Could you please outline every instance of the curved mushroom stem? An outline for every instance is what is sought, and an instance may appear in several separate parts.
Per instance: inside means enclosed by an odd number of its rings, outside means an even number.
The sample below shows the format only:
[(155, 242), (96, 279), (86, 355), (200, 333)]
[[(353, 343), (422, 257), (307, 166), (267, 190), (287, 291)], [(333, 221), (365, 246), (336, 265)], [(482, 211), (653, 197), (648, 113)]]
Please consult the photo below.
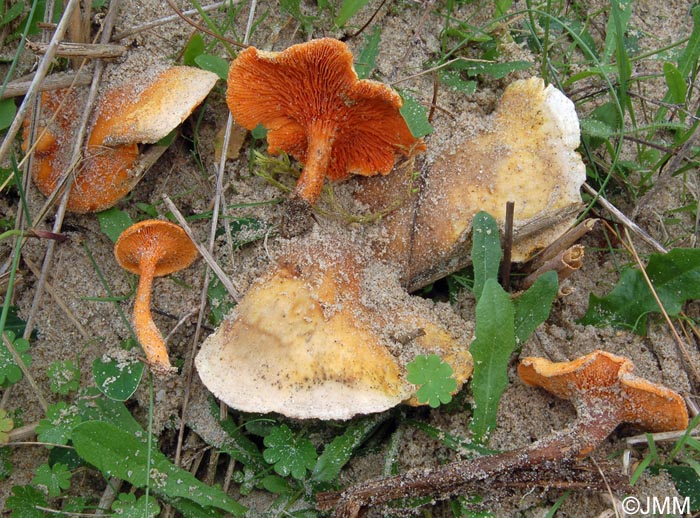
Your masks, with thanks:
[(166, 347), (162, 335), (152, 319), (150, 304), (151, 292), (155, 269), (155, 262), (145, 259), (142, 263), (134, 306), (134, 325), (137, 336), (146, 356), (147, 361), (155, 374), (165, 374), (172, 371)]
[(307, 158), (304, 168), (293, 192), (286, 204), (282, 223), (281, 234), (287, 238), (302, 234), (310, 230), (313, 224), (312, 215), (312, 209), (320, 196), (330, 161), (333, 143), (336, 131), (332, 124), (320, 122), (310, 125), (308, 137)]
[(579, 418), (568, 427), (558, 431), (526, 447), (493, 455), (479, 457), (473, 460), (459, 461), (436, 468), (368, 481), (349, 488), (341, 493), (322, 493), (318, 495), (318, 508), (325, 511), (337, 505), (333, 516), (337, 518), (353, 518), (359, 516), (363, 507), (379, 505), (400, 498), (438, 495), (445, 498), (465, 490), (486, 479), (493, 481), (496, 477), (505, 476), (515, 470), (522, 470), (554, 462), (558, 463), (580, 459), (587, 455), (623, 421), (618, 409), (606, 408), (604, 404), (583, 402), (577, 410)]

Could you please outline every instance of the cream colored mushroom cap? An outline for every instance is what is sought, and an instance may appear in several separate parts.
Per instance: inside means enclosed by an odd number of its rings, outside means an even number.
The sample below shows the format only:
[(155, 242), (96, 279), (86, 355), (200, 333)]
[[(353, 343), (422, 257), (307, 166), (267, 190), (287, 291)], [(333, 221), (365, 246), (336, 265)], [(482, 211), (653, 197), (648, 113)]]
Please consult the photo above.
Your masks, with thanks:
[(391, 408), (410, 396), (412, 390), (411, 385), (401, 381), (398, 365), (371, 331), (357, 322), (346, 308), (326, 318), (314, 288), (285, 269), (281, 269), (270, 278), (254, 286), (237, 305), (235, 319), (225, 321), (219, 329), (205, 341), (195, 361), (200, 378), (212, 393), (231, 407), (248, 412), (276, 412), (295, 418), (348, 419), (354, 415), (378, 412)]
[(123, 109), (111, 117), (103, 129), (105, 144), (114, 146), (130, 143), (155, 143), (162, 139), (183, 122), (210, 92), (219, 78), (215, 73), (189, 66), (174, 66), (166, 69), (155, 77), (136, 99), (127, 101)]

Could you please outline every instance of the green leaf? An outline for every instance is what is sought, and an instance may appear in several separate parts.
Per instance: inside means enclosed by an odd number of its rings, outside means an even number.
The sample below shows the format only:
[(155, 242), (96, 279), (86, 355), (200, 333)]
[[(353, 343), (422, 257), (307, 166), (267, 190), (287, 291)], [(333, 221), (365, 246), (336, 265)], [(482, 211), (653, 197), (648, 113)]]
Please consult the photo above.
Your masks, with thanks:
[(263, 442), (266, 448), (263, 453), (265, 461), (270, 464), (274, 464), (274, 469), (279, 475), (286, 476), (290, 475), (297, 480), (305, 479), (306, 471), (314, 468), (317, 460), (317, 453), (313, 445), (308, 439), (301, 437), (296, 437), (286, 424), (274, 428), (265, 438)]
[(152, 518), (156, 516), (160, 513), (160, 507), (156, 499), (151, 496), (147, 498), (144, 494), (136, 501), (136, 495), (121, 493), (112, 504), (111, 508), (119, 518)]
[(418, 138), (431, 134), (433, 130), (428, 118), (426, 109), (407, 92), (403, 91), (400, 94), (403, 100), (403, 104), (400, 110), (400, 113), (404, 119), (413, 137)]
[(381, 37), (381, 27), (377, 24), (371, 34), (364, 34), (364, 43), (358, 58), (354, 63), (354, 67), (359, 79), (364, 79), (368, 78), (371, 72), (376, 66), (375, 60), (379, 50), (379, 45)]
[(43, 490), (50, 497), (57, 497), (61, 494), (62, 490), (66, 490), (70, 488), (70, 484), (71, 474), (66, 465), (58, 463), (51, 466), (48, 464), (43, 464), (36, 469), (32, 482), (38, 489)]
[(339, 27), (343, 27), (346, 22), (367, 4), (369, 0), (343, 0), (343, 1), (334, 21), (335, 25)]
[(98, 222), (103, 233), (105, 233), (114, 244), (123, 231), (130, 226), (133, 225), (133, 221), (127, 213), (116, 208), (112, 206), (112, 208), (97, 213)]
[(36, 508), (41, 507), (47, 508), (48, 504), (43, 494), (37, 489), (28, 485), (26, 486), (14, 486), (12, 489), (12, 496), (8, 497), (6, 503), (7, 509), (12, 511), (11, 518), (45, 518), (45, 512)]
[(687, 45), (678, 61), (678, 69), (683, 78), (687, 78), (696, 68), (698, 60), (700, 57), (700, 5), (696, 5), (691, 9), (693, 20), (693, 28)]
[(529, 289), (512, 300), (514, 307), (514, 323), (516, 344), (521, 345), (526, 341), (534, 330), (542, 323), (546, 321), (549, 316), (552, 304), (558, 292), (559, 287), (557, 274), (553, 271), (549, 271), (539, 277)]
[(234, 248), (236, 250), (250, 243), (263, 239), (270, 228), (266, 222), (258, 218), (250, 217), (238, 217), (230, 220), (229, 226)]
[(476, 300), (479, 301), (485, 284), (489, 279), (497, 279), (502, 255), (498, 225), (493, 217), (483, 211), (476, 214), (473, 219), (473, 234), (471, 255), (474, 269), (474, 285), (473, 290)]
[(491, 278), (486, 281), (481, 297), (476, 306), (475, 338), (470, 347), (474, 363), (474, 369), (471, 384), (474, 404), (471, 428), (475, 441), (483, 443), (496, 425), (496, 417), (500, 398), (508, 383), (507, 367), (515, 346), (514, 319), (514, 308), (509, 296), (495, 279)]
[[(14, 357), (6, 345), (4, 340), (0, 340), (0, 386), (6, 387), (15, 383), (22, 379), (22, 371), (20, 367), (16, 362)], [(5, 336), (13, 345), (15, 351), (23, 363), (28, 367), (31, 363), (31, 358), (28, 352), (30, 345), (26, 339), (22, 338), (15, 338), (14, 332), (6, 331)]]
[(200, 32), (195, 32), (190, 38), (183, 52), (182, 58), (183, 60), (183, 64), (187, 66), (195, 66), (195, 58), (203, 54), (205, 49), (205, 42)]
[(0, 481), (6, 480), (13, 472), (13, 467), (10, 461), (10, 450), (8, 447), (0, 448)]
[(586, 117), (579, 120), (582, 133), (591, 137), (595, 137), (603, 139), (607, 139), (619, 133), (616, 128), (610, 126), (603, 121), (590, 117)]
[(222, 58), (214, 55), (204, 54), (194, 57), (195, 62), (201, 69), (215, 73), (223, 80), (227, 82), (229, 67), (229, 63)]
[(72, 440), (78, 454), (101, 471), (108, 477), (117, 477), (139, 488), (145, 488), (148, 474), (150, 478), (150, 488), (155, 493), (174, 500), (183, 499), (189, 500), (204, 507), (214, 507), (241, 516), (247, 509), (217, 488), (208, 486), (196, 478), (189, 472), (176, 466), (157, 450), (151, 450), (151, 465), (147, 465), (147, 444), (145, 438), (140, 439), (110, 423), (92, 421), (82, 423), (73, 430)]
[(497, 451), (487, 448), (469, 439), (451, 434), (421, 421), (409, 420), (405, 423), (416, 428), (446, 447), (463, 455), (468, 450), (472, 450), (476, 452), (480, 455), (490, 455), (498, 452)]
[(604, 63), (610, 63), (612, 57), (618, 49), (618, 42), (622, 41), (624, 34), (632, 13), (631, 0), (612, 0), (611, 5), (612, 5), (611, 14), (608, 19), (606, 30), (605, 47), (601, 60)]
[(534, 64), (526, 61), (518, 61), (498, 63), (487, 63), (464, 60), (455, 62), (451, 64), (451, 68), (455, 70), (465, 70), (469, 76), (486, 75), (493, 77), (495, 79), (500, 79), (513, 72), (529, 69)]
[(64, 445), (68, 443), (72, 432), (75, 426), (82, 422), (82, 417), (79, 415), (77, 406), (68, 406), (64, 401), (49, 405), (45, 418), (41, 419), (36, 429), (38, 440), (42, 442)]
[(93, 376), (96, 384), (100, 391), (107, 397), (113, 400), (120, 401), (126, 401), (131, 397), (138, 387), (144, 373), (145, 367), (142, 362), (135, 360), (127, 360), (105, 359), (104, 357), (95, 359), (93, 363)]
[[(588, 310), (579, 323), (602, 327), (607, 326), (629, 329), (641, 335), (646, 334), (646, 322), (647, 314), (661, 312), (641, 272), (637, 269), (630, 268), (623, 271), (617, 285), (608, 295), (601, 297), (590, 294)], [(687, 300), (700, 298), (700, 249), (690, 249), (676, 248), (665, 254), (651, 254), (646, 271), (665, 309), (670, 316), (677, 316)]]
[(3, 409), (0, 408), (0, 444), (7, 443), (9, 437), (9, 433), (14, 427), (14, 423), (13, 419), (7, 416), (7, 412)]
[(463, 93), (467, 95), (471, 95), (475, 93), (477, 86), (477, 82), (474, 80), (466, 80), (462, 79), (460, 70), (448, 69), (444, 69), (439, 72), (439, 79), (441, 84), (455, 91)]
[(668, 88), (668, 92), (671, 100), (674, 103), (684, 105), (686, 100), (687, 86), (685, 80), (679, 70), (671, 62), (665, 62), (663, 65), (663, 70), (666, 83)]
[(11, 331), (16, 336), (23, 336), (26, 326), (26, 322), (18, 316), (18, 307), (10, 305), (9, 309), (7, 319), (6, 319), (4, 331), (6, 332)]
[(313, 480), (324, 482), (337, 480), (343, 466), (349, 461), (353, 454), (371, 435), (381, 423), (388, 419), (389, 413), (384, 413), (366, 417), (352, 422), (341, 435), (334, 438), (330, 443), (326, 445), (322, 453), (319, 457), (313, 469), (312, 476)]
[(451, 394), (457, 389), (457, 382), (453, 376), (454, 373), (452, 367), (447, 363), (443, 361), (441, 357), (435, 354), (430, 355), (419, 355), (406, 365), (407, 373), (408, 371), (407, 380), (419, 387), (416, 396), (420, 403), (427, 403), (433, 408), (437, 408), (442, 404), (449, 403), (452, 398)]
[(19, 1), (14, 4), (9, 6), (9, 8), (4, 12), (0, 18), (0, 27), (8, 24), (22, 14), (25, 6), (24, 2)]
[(69, 360), (57, 361), (52, 362), (47, 370), (47, 374), (51, 381), (51, 389), (54, 393), (65, 396), (71, 392), (78, 390), (80, 381), (80, 371), (74, 361)]
[(13, 98), (9, 98), (0, 100), (0, 131), (7, 129), (12, 123), (17, 111), (17, 109)]
[(267, 491), (274, 494), (288, 494), (293, 493), (294, 489), (290, 484), (288, 480), (283, 478), (276, 475), (267, 475), (261, 480), (260, 485)]

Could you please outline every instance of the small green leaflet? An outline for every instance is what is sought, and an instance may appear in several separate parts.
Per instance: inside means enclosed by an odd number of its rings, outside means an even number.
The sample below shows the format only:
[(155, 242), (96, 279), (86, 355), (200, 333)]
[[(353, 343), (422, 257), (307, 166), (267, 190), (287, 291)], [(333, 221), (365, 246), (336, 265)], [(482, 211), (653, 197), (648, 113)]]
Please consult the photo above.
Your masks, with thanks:
[(97, 216), (102, 232), (106, 234), (113, 243), (117, 241), (118, 238), (124, 230), (133, 224), (133, 221), (127, 213), (116, 208), (112, 206), (112, 208), (97, 213)]
[(378, 53), (381, 34), (381, 28), (378, 24), (371, 34), (366, 34), (364, 37), (364, 44), (358, 58), (354, 63), (354, 67), (359, 79), (364, 79), (368, 78), (371, 72), (376, 67), (375, 60)]
[(334, 21), (338, 27), (343, 27), (348, 20), (367, 4), (369, 0), (343, 0), (342, 4)]
[(47, 493), (49, 497), (58, 497), (62, 491), (70, 488), (71, 473), (65, 464), (58, 463), (51, 466), (48, 464), (43, 464), (37, 468), (31, 483)]
[(16, 486), (12, 487), (12, 496), (9, 496), (5, 502), (7, 509), (13, 511), (11, 515), (14, 518), (45, 518), (45, 513), (36, 507), (42, 507), (46, 508), (48, 504), (43, 494), (33, 486), (27, 485), (25, 486)]
[(138, 387), (146, 366), (142, 362), (135, 360), (122, 360), (98, 358), (93, 363), (93, 375), (96, 385), (104, 395), (113, 400), (120, 401), (125, 401), (131, 397)]
[(51, 389), (54, 393), (65, 396), (74, 391), (78, 391), (80, 380), (80, 370), (73, 360), (65, 360), (52, 362), (47, 371), (47, 374), (51, 381)]
[(199, 32), (195, 32), (189, 40), (182, 54), (183, 64), (187, 66), (195, 66), (195, 58), (203, 54), (205, 50), (205, 43), (203, 37)]
[[(19, 381), (22, 377), (22, 370), (16, 362), (12, 353), (6, 345), (4, 339), (0, 341), (0, 386), (6, 387)], [(15, 338), (14, 332), (6, 331), (4, 336), (13, 346), (15, 351), (23, 363), (28, 367), (31, 362), (31, 358), (28, 352), (30, 345), (26, 339), (22, 338)]]
[(401, 91), (400, 94), (403, 100), (403, 104), (400, 110), (400, 113), (404, 119), (412, 135), (416, 138), (420, 138), (430, 134), (434, 131), (428, 119), (427, 111), (418, 101), (405, 91)]
[(409, 382), (419, 386), (416, 396), (420, 404), (427, 403), (433, 408), (436, 408), (443, 404), (449, 403), (452, 399), (452, 393), (456, 391), (457, 387), (457, 382), (453, 376), (454, 373), (452, 367), (436, 354), (422, 355), (417, 356), (405, 366), (408, 372), (407, 379)]
[(0, 100), (0, 131), (7, 129), (11, 125), (14, 118), (16, 114), (17, 109), (13, 98), (7, 98), (9, 99)]
[[(659, 314), (660, 310), (647, 284), (641, 271), (635, 268), (628, 268), (622, 272), (617, 285), (607, 296), (599, 297), (590, 293), (588, 310), (579, 322), (600, 327), (607, 326), (628, 329), (645, 336), (647, 316), (650, 312)], [(700, 249), (690, 249), (676, 248), (665, 254), (652, 254), (646, 269), (648, 275), (665, 309), (670, 316), (677, 316), (687, 300), (700, 298)]]
[(286, 424), (273, 429), (264, 439), (265, 448), (263, 455), (266, 462), (274, 465), (275, 472), (283, 476), (289, 475), (298, 480), (305, 478), (306, 471), (314, 468), (317, 460), (317, 453), (312, 443), (303, 437), (297, 438)]
[(195, 62), (201, 69), (215, 73), (223, 80), (227, 82), (229, 67), (229, 63), (224, 59), (214, 55), (205, 54), (201, 54), (194, 58)]

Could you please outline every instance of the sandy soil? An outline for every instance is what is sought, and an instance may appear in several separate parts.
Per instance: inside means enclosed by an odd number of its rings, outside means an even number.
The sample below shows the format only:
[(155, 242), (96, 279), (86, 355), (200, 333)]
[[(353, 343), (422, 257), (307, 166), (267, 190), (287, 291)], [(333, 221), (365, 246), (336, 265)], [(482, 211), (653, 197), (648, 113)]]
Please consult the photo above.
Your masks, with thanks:
[[(117, 266), (111, 244), (93, 215), (68, 215), (62, 229), (69, 239), (57, 247), (48, 281), (53, 294), (44, 294), (34, 318), (38, 338), (32, 342), (32, 372), (40, 389), (50, 402), (57, 400), (50, 390), (45, 368), (56, 360), (79, 359), (83, 385), (92, 385), (90, 364), (103, 354), (115, 354), (128, 334), (113, 303), (96, 300), (107, 296), (88, 254), (92, 254), (116, 296), (129, 295), (135, 279)], [(568, 282), (574, 293), (557, 300), (551, 317), (523, 347), (522, 355), (543, 355), (555, 360), (571, 359), (599, 348), (632, 358), (639, 374), (686, 394), (696, 391), (667, 328), (659, 322), (653, 323), (648, 337), (578, 325), (574, 322), (586, 312), (588, 293), (604, 294), (616, 281), (616, 264), (604, 246), (600, 230), (584, 239), (587, 256), (583, 268)], [(214, 193), (216, 164), (212, 144), (227, 118), (223, 84), (219, 84), (199, 112), (197, 149), (203, 162), (194, 161), (192, 151), (193, 121), (184, 123), (182, 134), (134, 190), (131, 196), (117, 205), (135, 218), (143, 218), (137, 203), (153, 204), (162, 215), (161, 194), (168, 194), (185, 215), (209, 210)], [(428, 11), (433, 3), (394, 2), (380, 9), (372, 25), (382, 25), (382, 39), (375, 76), (387, 82), (410, 77), (399, 85), (429, 105), (433, 86), (431, 75), (416, 76), (437, 53), (442, 20)], [(517, 380), (514, 361), (490, 446), (504, 450), (521, 446), (564, 426), (575, 414), (569, 405), (525, 386)], [(426, 154), (420, 158), (421, 167), (428, 167), (436, 158), (481, 129), (507, 83), (535, 73), (538, 65), (529, 70), (510, 75), (501, 80), (484, 80), (472, 96), (441, 90)], [(157, 324), (167, 335), (181, 318), (187, 317), (168, 339), (171, 359), (187, 361), (192, 353), (204, 266), (201, 262), (171, 278), (158, 279), (154, 285), (153, 306), (169, 316), (156, 315)], [(123, 39), (129, 53), (106, 66), (105, 85), (140, 81), (150, 69), (174, 62), (192, 34), (192, 28), (179, 21)], [(631, 25), (641, 29), (640, 45), (657, 48), (690, 32), (688, 2), (636, 1)], [(232, 252), (224, 238), (217, 240), (214, 256), (241, 293), (270, 268), (270, 259), (289, 246), (274, 234)], [(246, 156), (251, 142), (246, 140), (240, 157), (226, 163), (225, 192), (227, 204), (264, 202), (282, 197), (277, 189), (251, 173)], [(499, 516), (543, 517), (562, 491), (494, 492), (483, 490), (484, 507)], [(251, 43), (265, 50), (280, 50), (306, 38), (295, 21), (279, 14), (276, 1), (260, 1), (256, 12), (268, 14), (251, 36)], [(155, 431), (161, 433), (164, 448), (172, 448), (186, 386), (185, 375), (156, 382)], [(662, 180), (667, 188), (653, 191), (640, 202), (640, 220), (657, 239), (664, 242), (674, 230), (658, 225), (658, 215), (684, 204), (688, 186), (680, 179)], [(407, 428), (402, 440), (399, 457), (401, 469), (429, 466), (456, 457), (420, 433)], [(195, 373), (190, 387), (191, 399), (186, 421), (204, 440), (217, 444), (222, 438), (207, 409), (206, 392)], [(4, 500), (13, 485), (29, 483), (35, 466), (46, 460), (47, 450), (36, 446), (21, 446), (12, 449), (13, 475), (0, 484), (0, 501)], [(172, 13), (168, 5), (160, 0), (123, 0), (116, 33)], [(576, 517), (598, 516), (612, 508), (607, 495), (575, 491), (564, 503), (557, 516)], [(4, 409), (20, 409), (23, 423), (34, 423), (44, 415), (29, 384), (21, 382), (2, 399)], [(383, 451), (355, 458), (343, 476), (343, 484), (381, 475)], [(421, 409), (407, 411), (449, 432), (466, 436), (467, 416)], [(645, 497), (677, 494), (668, 477), (645, 474), (631, 493)], [(24, 318), (29, 317), (37, 280), (26, 265), (14, 300)], [(232, 216), (256, 217), (273, 225), (281, 216), (279, 205), (264, 205), (231, 209)], [(490, 18), (489, 6), (466, 3), (459, 5), (455, 16), (477, 26)], [(343, 235), (373, 232), (372, 225), (344, 227), (338, 220), (321, 217), (313, 235), (332, 230)], [(474, 300), (465, 292), (451, 309), (469, 322), (474, 317)], [(622, 437), (631, 431), (623, 428), (611, 436), (601, 448), (600, 455), (614, 454), (624, 447)], [(25, 247), (24, 256), (40, 267), (47, 244), (33, 239)], [(135, 416), (144, 423), (149, 395), (143, 383), (131, 407)], [(535, 60), (526, 49), (511, 42), (504, 53), (510, 59)], [(18, 209), (17, 200), (2, 195), (0, 202), (1, 217), (12, 217)], [(191, 224), (201, 243), (208, 239), (208, 220)], [(335, 190), (351, 206), (350, 195), (358, 183), (351, 181)], [(36, 214), (45, 198), (32, 190), (29, 195), (30, 210)], [(243, 35), (248, 8), (244, 5), (236, 20), (237, 33)], [(242, 502), (264, 510), (265, 498), (258, 495)], [(74, 325), (57, 303), (59, 297), (84, 330)], [(365, 21), (379, 4), (373, 1), (356, 18)], [(659, 62), (642, 62), (636, 72), (658, 70)], [(630, 212), (636, 209), (633, 200), (613, 200)], [(362, 44), (362, 36), (347, 42), (356, 53)], [(36, 226), (50, 230), (53, 221), (50, 215)], [(450, 516), (448, 509), (438, 504), (434, 516)], [(132, 298), (119, 303), (123, 312), (130, 313)], [(0, 257), (5, 261), (9, 246), (0, 242)], [(594, 26), (594, 35), (603, 39), (605, 26)], [(699, 366), (700, 356), (694, 345), (689, 354)], [(582, 5), (592, 13), (600, 6), (586, 1)], [(638, 461), (644, 451), (635, 449), (632, 457)], [(660, 100), (659, 90), (644, 93)], [(99, 497), (101, 487), (87, 489)], [(342, 31), (323, 35), (341, 38)]]

